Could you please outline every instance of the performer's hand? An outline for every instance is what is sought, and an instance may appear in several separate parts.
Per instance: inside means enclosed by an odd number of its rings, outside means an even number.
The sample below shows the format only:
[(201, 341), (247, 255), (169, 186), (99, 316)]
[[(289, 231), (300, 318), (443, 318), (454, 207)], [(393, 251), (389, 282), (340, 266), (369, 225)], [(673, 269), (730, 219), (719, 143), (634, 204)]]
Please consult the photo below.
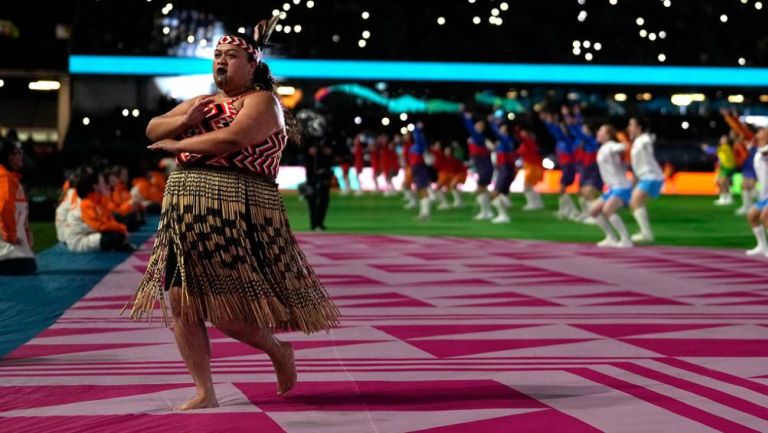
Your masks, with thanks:
[(176, 154), (182, 152), (178, 147), (178, 141), (171, 139), (166, 139), (157, 142), (147, 147), (148, 149), (153, 150), (162, 150), (171, 153)]
[(196, 125), (202, 121), (205, 117), (205, 111), (208, 106), (213, 102), (213, 98), (209, 97), (199, 97), (191, 108), (186, 113), (183, 121), (185, 125), (190, 127)]

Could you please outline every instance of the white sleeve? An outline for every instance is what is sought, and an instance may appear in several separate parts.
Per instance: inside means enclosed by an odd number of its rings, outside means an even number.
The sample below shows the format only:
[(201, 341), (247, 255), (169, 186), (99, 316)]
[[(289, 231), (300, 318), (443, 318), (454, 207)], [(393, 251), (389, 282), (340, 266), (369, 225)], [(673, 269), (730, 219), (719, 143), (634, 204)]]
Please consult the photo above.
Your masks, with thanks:
[(608, 146), (607, 151), (611, 153), (621, 153), (626, 151), (627, 147), (625, 143), (615, 142), (609, 142), (611, 143), (606, 143), (605, 146)]

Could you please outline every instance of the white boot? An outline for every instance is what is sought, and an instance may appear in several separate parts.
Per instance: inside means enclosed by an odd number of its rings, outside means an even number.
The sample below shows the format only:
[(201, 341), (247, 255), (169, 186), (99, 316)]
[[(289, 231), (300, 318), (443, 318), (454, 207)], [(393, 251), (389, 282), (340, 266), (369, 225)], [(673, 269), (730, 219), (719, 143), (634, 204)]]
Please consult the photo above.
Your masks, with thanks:
[(480, 212), (473, 218), (476, 220), (488, 220), (494, 218), (491, 208), (489, 193), (487, 191), (482, 193), (477, 196), (476, 200), (480, 208)]
[(577, 195), (577, 200), (579, 204), (577, 207), (576, 202), (568, 194), (568, 197), (569, 205), (572, 209), (570, 213), (567, 218), (571, 220), (576, 222), (580, 222), (582, 213), (581, 208), (583, 205), (583, 199)]
[(766, 240), (766, 231), (764, 225), (751, 228), (756, 239), (757, 243), (756, 247), (745, 252), (749, 256), (767, 255), (768, 251), (768, 243)]
[(732, 194), (730, 192), (726, 192), (724, 193), (720, 193), (718, 199), (713, 203), (717, 206), (727, 206), (732, 204), (733, 202)]
[(497, 216), (490, 221), (495, 224), (505, 224), (510, 222), (510, 219), (507, 210), (510, 206), (511, 203), (506, 195), (498, 195), (492, 202), (493, 206), (497, 211)]
[(437, 199), (439, 204), (437, 208), (439, 210), (446, 210), (451, 208), (451, 207), (447, 200), (445, 192), (441, 190), (437, 190)]
[(422, 220), (426, 220), (430, 218), (431, 214), (431, 200), (427, 197), (420, 199), (419, 204), (420, 211), (418, 217), (418, 218)]
[(577, 210), (575, 205), (570, 195), (566, 193), (561, 195), (559, 199), (559, 206), (557, 216), (560, 219), (569, 219), (573, 217), (577, 214)]
[(433, 203), (437, 201), (437, 196), (434, 190), (432, 190), (429, 186), (427, 189), (427, 197)]
[(411, 190), (405, 190), (404, 193), (406, 201), (406, 204), (404, 205), (404, 209), (415, 209), (417, 206), (416, 194)]
[(577, 210), (576, 215), (573, 219), (574, 221), (583, 222), (589, 217), (589, 207), (590, 209), (589, 202), (584, 197), (580, 196), (578, 197), (579, 209), (581, 210)]
[(603, 214), (599, 214), (596, 218), (595, 216), (596, 225), (605, 233), (605, 238), (601, 241), (596, 244), (599, 247), (611, 247), (615, 246), (619, 242), (612, 230), (608, 221)]
[(458, 208), (463, 207), (463, 203), (460, 191), (454, 189), (451, 191), (453, 199), (453, 202), (451, 206), (454, 208)]
[(724, 204), (724, 196), (721, 192), (718, 196), (718, 198), (712, 203), (716, 206), (723, 206)]
[(619, 241), (615, 246), (619, 248), (629, 248), (633, 247), (633, 243), (629, 235), (625, 225), (622, 220), (617, 214), (613, 214), (608, 219), (611, 225), (616, 232), (619, 236)]
[(643, 207), (638, 208), (633, 211), (633, 215), (638, 224), (640, 228), (640, 232), (632, 235), (631, 240), (635, 242), (651, 242), (655, 239), (651, 228), (648, 216), (647, 210), (644, 205)]
[(525, 211), (529, 211), (538, 210), (543, 208), (543, 204), (539, 193), (533, 190), (525, 190), (524, 194), (526, 198), (526, 205), (522, 209)]
[(742, 204), (735, 212), (736, 215), (746, 215), (752, 205), (752, 197), (753, 199), (752, 191), (742, 189), (741, 198), (742, 196)]

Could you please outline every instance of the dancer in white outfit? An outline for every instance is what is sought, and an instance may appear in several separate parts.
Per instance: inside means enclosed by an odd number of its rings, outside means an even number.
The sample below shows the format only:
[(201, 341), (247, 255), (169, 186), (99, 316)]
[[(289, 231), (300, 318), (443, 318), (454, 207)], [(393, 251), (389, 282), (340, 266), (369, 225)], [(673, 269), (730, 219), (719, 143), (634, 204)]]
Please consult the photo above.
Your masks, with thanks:
[(610, 125), (602, 125), (598, 131), (596, 137), (600, 147), (597, 153), (597, 162), (601, 177), (609, 190), (595, 201), (590, 209), (590, 214), (605, 234), (606, 238), (596, 245), (603, 247), (609, 247), (628, 248), (633, 246), (627, 230), (621, 218), (616, 212), (629, 204), (632, 194), (632, 185), (627, 176), (627, 168), (622, 157), (627, 149), (626, 145), (616, 140), (617, 129)]
[(647, 122), (640, 118), (632, 118), (629, 122), (627, 132), (633, 141), (631, 151), (631, 161), (633, 173), (637, 182), (632, 193), (630, 205), (633, 214), (640, 228), (640, 232), (632, 235), (631, 239), (636, 242), (652, 242), (654, 238), (645, 204), (649, 198), (659, 198), (664, 181), (663, 172), (654, 155), (654, 137), (647, 132), (648, 128)]
[(754, 167), (758, 181), (761, 186), (757, 202), (751, 207), (747, 214), (747, 218), (752, 227), (753, 232), (757, 241), (756, 247), (746, 252), (746, 254), (752, 256), (763, 255), (768, 256), (768, 243), (766, 240), (766, 225), (768, 225), (768, 128), (761, 128), (755, 136), (755, 146), (758, 148), (754, 158)]

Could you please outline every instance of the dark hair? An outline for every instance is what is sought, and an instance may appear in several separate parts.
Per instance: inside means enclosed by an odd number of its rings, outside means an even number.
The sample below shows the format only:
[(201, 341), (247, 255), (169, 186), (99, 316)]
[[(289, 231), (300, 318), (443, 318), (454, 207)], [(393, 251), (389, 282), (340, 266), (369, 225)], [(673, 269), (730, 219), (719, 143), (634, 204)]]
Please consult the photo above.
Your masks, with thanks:
[(649, 122), (647, 118), (642, 116), (635, 116), (637, 117), (632, 117), (638, 125), (643, 131), (643, 132), (647, 132), (649, 129)]
[(99, 180), (102, 175), (89, 167), (83, 167), (79, 174), (77, 176), (75, 187), (78, 197), (82, 199), (95, 190), (95, 185), (98, 184)]
[(8, 162), (11, 156), (15, 151), (20, 150), (19, 146), (14, 142), (9, 140), (5, 141), (0, 140), (0, 165), (4, 166), (8, 171), (13, 171)]
[[(254, 88), (265, 91), (268, 91), (275, 95), (278, 101), (280, 101), (277, 91), (278, 83), (272, 74), (268, 64), (261, 59), (256, 65), (252, 77), (252, 81)], [(283, 112), (286, 130), (290, 140), (298, 145), (302, 145), (303, 139), (301, 128), (294, 115), (284, 106), (280, 103)], [(260, 45), (250, 36), (243, 34), (237, 34), (237, 36), (243, 39), (253, 47), (263, 51), (264, 46)], [(252, 55), (248, 54), (248, 61), (256, 61)]]

